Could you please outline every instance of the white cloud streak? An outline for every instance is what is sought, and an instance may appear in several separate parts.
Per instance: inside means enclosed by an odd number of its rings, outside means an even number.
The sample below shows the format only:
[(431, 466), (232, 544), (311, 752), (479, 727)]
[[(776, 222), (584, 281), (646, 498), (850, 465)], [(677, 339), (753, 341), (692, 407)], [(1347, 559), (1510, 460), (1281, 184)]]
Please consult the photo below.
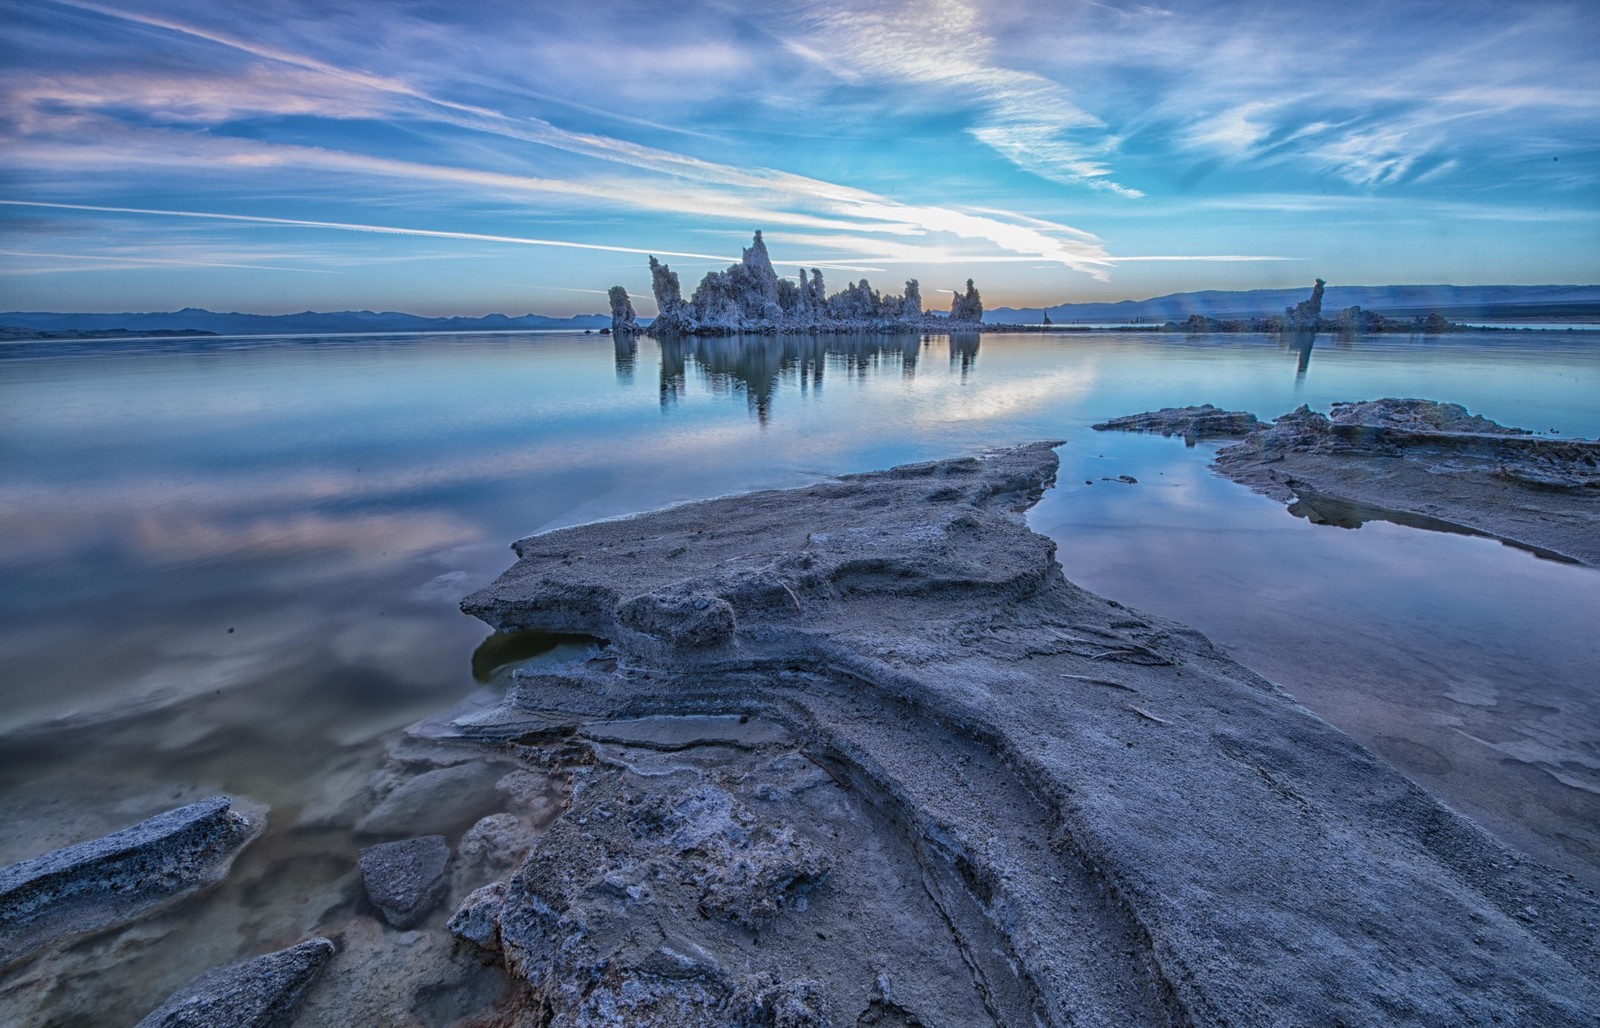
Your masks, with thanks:
[(0, 205), (11, 206), (213, 220), (368, 233), (532, 246), (567, 248), (646, 255), (704, 258), (720, 261), (734, 261), (738, 258), (696, 253), (645, 249), (535, 238), (378, 225), (208, 212), (76, 204), (0, 199)]
[(1142, 192), (1116, 182), (1102, 159), (1108, 148), (1104, 122), (1075, 103), (1064, 86), (1035, 72), (1008, 67), (996, 60), (997, 42), (985, 32), (982, 6), (962, 0), (915, 0), (873, 7), (836, 0), (818, 0), (805, 8), (816, 26), (814, 39), (785, 41), (790, 50), (836, 70), (842, 67), (853, 81), (888, 78), (961, 94), (980, 108), (979, 120), (969, 130), (972, 136), (1020, 168), (1046, 179), (1071, 186), (1085, 186), (1136, 199)]
[[(572, 196), (680, 213), (687, 211), (751, 223), (842, 229), (859, 233), (917, 235), (948, 233), (1037, 259), (1047, 259), (1102, 280), (1109, 266), (1099, 242), (1089, 233), (1032, 219), (1026, 226), (1006, 218), (903, 203), (864, 190), (768, 168), (731, 166), (596, 134), (569, 131), (537, 118), (508, 116), (491, 109), (438, 97), (396, 78), (348, 69), (311, 57), (172, 19), (131, 12), (84, 0), (58, 0), (66, 6), (176, 34), (300, 70), (324, 81), (301, 81), (266, 102), (248, 76), (236, 81), (214, 80), (187, 107), (173, 104), (174, 85), (157, 80), (144, 89), (127, 81), (93, 84), (80, 77), (60, 84), (48, 80), (23, 87), (13, 103), (30, 108), (35, 121), (56, 103), (88, 110), (133, 104), (171, 116), (174, 109), (204, 119), (223, 118), (230, 102), (240, 111), (315, 112), (331, 117), (369, 116), (383, 108), (382, 98), (399, 102), (391, 112), (538, 145), (673, 179), (662, 185), (616, 178), (579, 181), (440, 166), (320, 148), (231, 144), (238, 151), (226, 158), (241, 167), (284, 162), (370, 174)], [(967, 62), (966, 82), (989, 77), (992, 97), (1015, 116), (1007, 124), (1022, 135), (1039, 129), (1038, 118), (1021, 114), (1049, 109), (1058, 127), (1085, 120), (1044, 85)], [(1070, 174), (1097, 180), (1104, 171), (1084, 166)], [(984, 130), (1005, 128), (997, 121)]]
[[(326, 269), (296, 268), (278, 266), (184, 259), (54, 253), (6, 249), (0, 249), (0, 255), (19, 257), (98, 262), (113, 262), (119, 270), (131, 266), (156, 265), (221, 268), (321, 274), (338, 274), (338, 272)], [(6, 274), (33, 273), (35, 269), (19, 269)], [(58, 268), (54, 269), (42, 269), (51, 272), (83, 269)]]

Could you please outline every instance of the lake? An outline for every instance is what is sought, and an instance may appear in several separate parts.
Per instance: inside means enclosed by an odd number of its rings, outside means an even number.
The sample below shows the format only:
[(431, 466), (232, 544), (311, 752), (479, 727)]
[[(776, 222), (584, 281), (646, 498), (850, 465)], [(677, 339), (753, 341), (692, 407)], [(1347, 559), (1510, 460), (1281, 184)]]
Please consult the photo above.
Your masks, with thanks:
[[(1261, 335), (1192, 336), (1133, 332), (919, 337), (710, 339), (670, 345), (572, 333), (275, 338), (3, 344), (0, 348), (0, 776), (0, 863), (108, 832), (186, 800), (221, 791), (271, 805), (271, 828), (241, 860), (274, 861), (277, 900), (349, 871), (358, 845), (348, 832), (292, 832), (297, 816), (332, 782), (364, 782), (398, 729), (467, 695), (505, 661), (569, 659), (592, 643), (562, 636), (503, 641), (457, 610), (457, 601), (511, 564), (510, 541), (529, 534), (688, 500), (1044, 439), (1062, 440), (1059, 482), (1028, 516), (1056, 542), (1067, 577), (1090, 590), (1192, 625), (1490, 831), (1539, 858), (1600, 886), (1600, 573), (1481, 539), (1373, 521), (1355, 530), (1313, 524), (1207, 470), (1214, 444), (1090, 431), (1089, 424), (1116, 415), (1203, 401), (1269, 418), (1300, 406), (1401, 395), (1451, 401), (1506, 424), (1569, 436), (1600, 437), (1600, 341), (1587, 334), (1487, 333), (1324, 341), (1306, 355)], [(241, 918), (226, 885), (200, 907), (202, 967), (294, 934), (277, 920)]]

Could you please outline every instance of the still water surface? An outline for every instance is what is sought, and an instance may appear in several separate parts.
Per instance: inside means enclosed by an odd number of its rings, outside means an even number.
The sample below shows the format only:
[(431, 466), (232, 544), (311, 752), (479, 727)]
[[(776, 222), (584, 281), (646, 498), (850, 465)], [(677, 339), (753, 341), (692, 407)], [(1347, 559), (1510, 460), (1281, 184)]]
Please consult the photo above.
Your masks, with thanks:
[[(1213, 445), (1090, 431), (1095, 420), (1164, 406), (1206, 402), (1272, 417), (1299, 406), (1400, 395), (1451, 400), (1503, 423), (1572, 436), (1600, 437), (1600, 342), (1527, 333), (1319, 343), (1309, 358), (1266, 337), (1123, 334), (728, 341), (622, 347), (602, 335), (524, 334), (21, 344), (0, 347), (0, 823), (0, 863), (121, 827), (182, 800), (221, 790), (272, 805), (272, 830), (257, 848), (283, 862), (283, 890), (348, 870), (355, 841), (284, 834), (317, 790), (371, 773), (393, 731), (462, 697), (504, 659), (559, 659), (583, 652), (584, 641), (551, 638), (510, 651), (455, 604), (508, 566), (510, 541), (535, 532), (688, 500), (1045, 438), (1063, 440), (1060, 482), (1030, 514), (1032, 526), (1056, 539), (1067, 576), (1091, 590), (1193, 625), (1505, 840), (1600, 884), (1600, 574), (1479, 539), (1372, 522), (1354, 531), (1312, 524), (1206, 470)], [(277, 926), (218, 933), (223, 949), (259, 950)]]

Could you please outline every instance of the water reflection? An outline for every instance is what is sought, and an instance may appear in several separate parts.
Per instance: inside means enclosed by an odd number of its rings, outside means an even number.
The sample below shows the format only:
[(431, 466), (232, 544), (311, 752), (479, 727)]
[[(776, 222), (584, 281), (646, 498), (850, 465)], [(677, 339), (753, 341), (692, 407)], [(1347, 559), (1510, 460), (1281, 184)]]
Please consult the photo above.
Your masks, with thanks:
[[(827, 369), (861, 380), (899, 368), (902, 379), (914, 380), (923, 349), (933, 346), (932, 335), (843, 335), (727, 336), (660, 339), (660, 394), (662, 408), (672, 407), (684, 397), (687, 370), (692, 366), (712, 395), (725, 396), (742, 392), (761, 425), (768, 424), (775, 395), (785, 382), (793, 384), (801, 395), (821, 391)], [(963, 381), (975, 363), (980, 337), (976, 333), (950, 336), (951, 369), (959, 369)]]
[(1497, 540), (1504, 545), (1528, 552), (1541, 559), (1575, 565), (1582, 563), (1566, 555), (1527, 543), (1511, 540), (1449, 521), (1416, 513), (1396, 510), (1318, 493), (1307, 488), (1302, 484), (1296, 484), (1296, 500), (1287, 506), (1288, 513), (1316, 524), (1348, 529), (1356, 529), (1369, 522), (1381, 521), (1434, 532)]
[[(0, 812), (2, 861), (104, 833), (208, 791), (268, 802), (274, 834), (256, 846), (300, 845), (299, 812), (338, 783), (363, 790), (393, 732), (456, 702), (507, 665), (580, 653), (589, 640), (489, 637), (455, 603), (507, 567), (507, 542), (543, 530), (700, 498), (1046, 438), (1067, 438), (1060, 481), (1029, 519), (1057, 540), (1069, 577), (1086, 587), (1208, 630), (1236, 654), (1396, 761), (1426, 745), (1458, 768), (1423, 780), (1511, 838), (1600, 878), (1600, 786), (1590, 769), (1600, 702), (1591, 686), (1600, 655), (1582, 614), (1600, 604), (1600, 576), (1457, 536), (1372, 523), (1357, 534), (1314, 526), (1207, 470), (1206, 456), (1165, 439), (1091, 434), (1089, 423), (1140, 410), (1205, 402), (1270, 418), (1296, 406), (1396, 394), (1450, 399), (1504, 423), (1600, 434), (1600, 347), (1525, 333), (1322, 340), (1316, 380), (1283, 375), (1290, 345), (1269, 335), (1083, 334), (1072, 336), (845, 336), (657, 341), (554, 335), (72, 344), (0, 349), (0, 580)], [(307, 846), (307, 875), (333, 880), (354, 865), (349, 835)], [(660, 359), (660, 400), (626, 386)], [(213, 948), (219, 961), (257, 942), (253, 936)]]
[(630, 385), (634, 380), (638, 348), (636, 336), (632, 333), (618, 333), (613, 336), (616, 374), (619, 385)]
[(481, 642), (471, 656), (471, 670), (474, 681), (486, 684), (496, 677), (497, 673), (524, 664), (537, 658), (555, 655), (558, 649), (563, 647), (585, 652), (604, 645), (604, 641), (590, 637), (533, 630), (517, 631), (495, 631)]
[(965, 383), (968, 375), (975, 365), (980, 344), (981, 336), (976, 333), (962, 333), (949, 335), (950, 364), (952, 369), (959, 371), (961, 382)]
[(1287, 333), (1283, 337), (1287, 345), (1291, 345), (1298, 351), (1298, 358), (1296, 376), (1297, 384), (1303, 381), (1308, 371), (1311, 360), (1316, 335), (1314, 331), (1301, 329), (1291, 335)]

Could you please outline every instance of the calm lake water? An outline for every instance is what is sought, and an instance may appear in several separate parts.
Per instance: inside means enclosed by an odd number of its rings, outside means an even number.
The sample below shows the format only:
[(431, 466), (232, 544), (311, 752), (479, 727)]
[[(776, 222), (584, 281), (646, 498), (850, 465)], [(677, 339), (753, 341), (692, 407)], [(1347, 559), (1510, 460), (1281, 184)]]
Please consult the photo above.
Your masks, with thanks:
[[(1214, 445), (1090, 431), (1092, 421), (1163, 406), (1207, 402), (1272, 418), (1299, 405), (1403, 395), (1453, 401), (1506, 424), (1572, 436), (1600, 437), (1600, 340), (1584, 334), (1491, 333), (1319, 343), (1309, 358), (1262, 336), (1099, 334), (695, 342), (622, 348), (603, 335), (525, 334), (12, 344), (0, 346), (0, 821), (0, 863), (123, 827), (182, 800), (221, 791), (272, 805), (272, 828), (257, 848), (281, 861), (283, 889), (348, 870), (357, 844), (346, 836), (291, 846), (287, 830), (325, 781), (370, 774), (395, 730), (470, 693), (489, 631), (455, 606), (511, 563), (510, 541), (532, 533), (687, 500), (1047, 438), (1064, 440), (1059, 484), (1030, 514), (1032, 526), (1056, 539), (1067, 577), (1094, 591), (1194, 626), (1503, 839), (1600, 885), (1600, 573), (1478, 539), (1374, 522), (1353, 531), (1310, 523), (1207, 471)], [(237, 925), (216, 932), (201, 967), (276, 941)], [(582, 653), (584, 641), (548, 639), (542, 660)]]

